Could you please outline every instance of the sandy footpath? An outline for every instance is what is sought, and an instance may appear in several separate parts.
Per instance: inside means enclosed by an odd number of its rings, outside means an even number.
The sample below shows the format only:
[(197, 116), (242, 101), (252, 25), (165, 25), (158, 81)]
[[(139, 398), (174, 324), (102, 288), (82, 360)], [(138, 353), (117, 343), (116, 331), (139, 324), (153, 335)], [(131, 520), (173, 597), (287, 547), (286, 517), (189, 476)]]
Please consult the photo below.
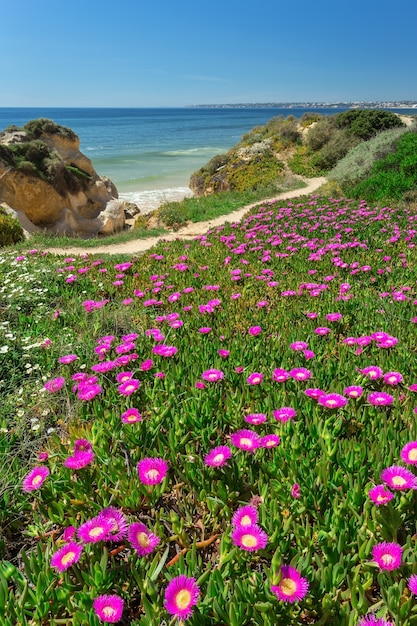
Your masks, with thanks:
[(178, 239), (194, 238), (203, 235), (209, 230), (227, 223), (232, 223), (240, 221), (248, 210), (256, 206), (260, 206), (265, 203), (274, 201), (294, 198), (312, 193), (320, 187), (327, 180), (323, 177), (306, 179), (307, 186), (303, 188), (285, 192), (274, 197), (245, 206), (240, 209), (228, 214), (209, 221), (195, 223), (191, 223), (175, 232), (170, 232), (162, 236), (135, 240), (117, 244), (103, 245), (92, 248), (82, 247), (50, 248), (44, 249), (52, 254), (69, 256), (91, 254), (139, 254), (149, 249), (162, 240), (167, 241)]

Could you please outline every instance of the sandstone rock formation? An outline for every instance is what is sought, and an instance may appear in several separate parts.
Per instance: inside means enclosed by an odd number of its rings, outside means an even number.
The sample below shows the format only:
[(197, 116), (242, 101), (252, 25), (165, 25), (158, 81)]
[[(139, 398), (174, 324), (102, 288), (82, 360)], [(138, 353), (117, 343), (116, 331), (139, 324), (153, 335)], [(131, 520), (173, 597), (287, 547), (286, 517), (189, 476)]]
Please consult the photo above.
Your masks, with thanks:
[(109, 179), (98, 175), (89, 159), (80, 152), (80, 140), (70, 129), (60, 126), (49, 120), (40, 119), (29, 122), (22, 128), (11, 127), (0, 133), (0, 203), (8, 205), (26, 231), (33, 232), (43, 229), (59, 234), (83, 236), (106, 235), (123, 229), (125, 223), (124, 202), (118, 199), (117, 189)]

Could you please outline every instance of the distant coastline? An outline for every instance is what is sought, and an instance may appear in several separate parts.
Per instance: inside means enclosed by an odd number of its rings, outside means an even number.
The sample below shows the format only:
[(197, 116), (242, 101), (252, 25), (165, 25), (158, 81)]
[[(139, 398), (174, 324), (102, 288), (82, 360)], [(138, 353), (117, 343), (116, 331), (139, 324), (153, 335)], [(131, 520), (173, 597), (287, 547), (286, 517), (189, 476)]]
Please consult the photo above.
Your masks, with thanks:
[(186, 108), (195, 108), (238, 109), (249, 109), (258, 108), (267, 109), (271, 108), (290, 109), (339, 109), (343, 108), (354, 109), (360, 108), (367, 109), (416, 109), (417, 114), (417, 101), (411, 100), (405, 100), (403, 101), (382, 102), (378, 101), (354, 102), (285, 102), (263, 103), (203, 104), (190, 105)]

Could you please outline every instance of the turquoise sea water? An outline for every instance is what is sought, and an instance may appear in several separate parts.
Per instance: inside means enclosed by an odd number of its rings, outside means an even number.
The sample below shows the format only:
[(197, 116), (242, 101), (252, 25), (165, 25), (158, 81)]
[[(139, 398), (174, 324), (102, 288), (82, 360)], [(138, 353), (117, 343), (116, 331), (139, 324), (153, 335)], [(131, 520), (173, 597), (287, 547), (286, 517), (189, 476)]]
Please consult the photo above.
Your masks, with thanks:
[[(11, 125), (23, 126), (29, 120), (45, 117), (72, 129), (80, 137), (80, 150), (90, 158), (98, 174), (107, 176), (116, 184), (120, 197), (136, 201), (141, 208), (154, 208), (166, 199), (178, 199), (191, 194), (188, 186), (190, 175), (217, 154), (225, 152), (238, 142), (244, 133), (278, 115), (300, 117), (309, 109), (277, 109), (271, 108), (211, 109), (185, 108), (181, 109), (73, 108), (0, 108), (0, 131)], [(333, 114), (343, 109), (320, 109), (321, 114)], [(398, 111), (405, 114), (416, 113), (416, 109)]]

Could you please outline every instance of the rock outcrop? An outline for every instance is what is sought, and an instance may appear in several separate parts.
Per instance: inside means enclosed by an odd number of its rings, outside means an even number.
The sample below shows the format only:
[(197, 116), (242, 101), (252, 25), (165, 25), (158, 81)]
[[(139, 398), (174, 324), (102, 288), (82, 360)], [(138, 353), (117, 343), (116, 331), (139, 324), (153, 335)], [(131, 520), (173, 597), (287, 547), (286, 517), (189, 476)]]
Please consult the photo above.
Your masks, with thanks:
[(117, 189), (109, 179), (98, 175), (89, 159), (80, 152), (80, 140), (73, 131), (44, 118), (28, 122), (23, 128), (11, 127), (0, 133), (0, 203), (8, 205), (25, 230), (29, 232), (35, 232), (44, 229), (59, 234), (83, 236), (107, 235), (123, 229), (125, 223), (124, 202), (118, 199)]

